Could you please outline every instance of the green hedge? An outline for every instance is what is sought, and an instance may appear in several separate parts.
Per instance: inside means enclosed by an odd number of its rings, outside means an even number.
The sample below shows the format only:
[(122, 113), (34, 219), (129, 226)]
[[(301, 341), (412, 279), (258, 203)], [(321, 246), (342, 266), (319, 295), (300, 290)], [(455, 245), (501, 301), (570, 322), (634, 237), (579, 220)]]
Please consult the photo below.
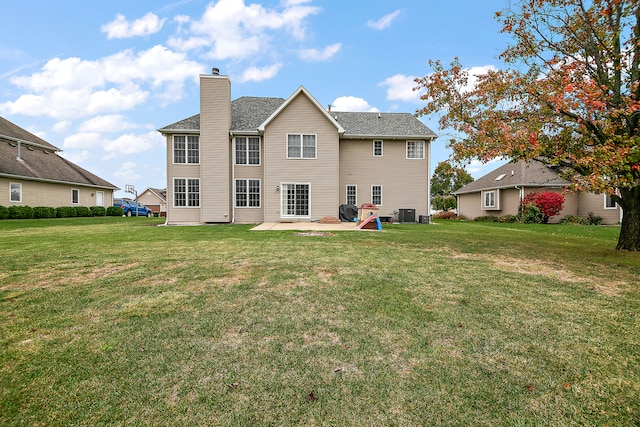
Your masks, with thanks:
[(41, 218), (54, 218), (56, 217), (56, 213), (54, 208), (50, 207), (40, 206), (34, 208), (34, 218), (38, 219)]
[(13, 205), (8, 208), (8, 219), (34, 219), (34, 210), (32, 207), (25, 205), (17, 206), (19, 205)]
[(106, 215), (109, 216), (122, 216), (123, 212), (122, 208), (121, 207), (113, 206), (109, 206), (106, 210)]
[(74, 206), (63, 206), (55, 208), (43, 206), (33, 207), (25, 205), (15, 205), (8, 207), (0, 205), (0, 220), (5, 219), (24, 219), (59, 218), (86, 217), (122, 216), (122, 208), (114, 206), (105, 207), (99, 206), (86, 207), (82, 206), (72, 207)]

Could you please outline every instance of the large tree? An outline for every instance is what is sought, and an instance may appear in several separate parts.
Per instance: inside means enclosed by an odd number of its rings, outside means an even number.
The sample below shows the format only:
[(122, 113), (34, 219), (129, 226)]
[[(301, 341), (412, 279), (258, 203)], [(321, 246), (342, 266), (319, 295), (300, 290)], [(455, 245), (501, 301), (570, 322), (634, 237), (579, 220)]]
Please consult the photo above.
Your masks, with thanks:
[(455, 157), (462, 161), (476, 158), (485, 161), (498, 157), (521, 159), (535, 159), (560, 167), (571, 181), (573, 191), (607, 192), (624, 209), (617, 249), (640, 251), (640, 2), (636, 0), (522, 0), (505, 11), (495, 13), (512, 42), (499, 57), (506, 63), (503, 69), (472, 77), (457, 58), (447, 68), (439, 61), (431, 61), (432, 73), (416, 81), (426, 103), (420, 114), (440, 114), (440, 128), (455, 130), (460, 136), (449, 141)]
[(438, 163), (431, 179), (431, 194), (433, 208), (439, 210), (449, 210), (457, 207), (456, 197), (451, 194), (463, 186), (475, 180), (463, 167), (454, 166), (448, 161), (443, 161)]

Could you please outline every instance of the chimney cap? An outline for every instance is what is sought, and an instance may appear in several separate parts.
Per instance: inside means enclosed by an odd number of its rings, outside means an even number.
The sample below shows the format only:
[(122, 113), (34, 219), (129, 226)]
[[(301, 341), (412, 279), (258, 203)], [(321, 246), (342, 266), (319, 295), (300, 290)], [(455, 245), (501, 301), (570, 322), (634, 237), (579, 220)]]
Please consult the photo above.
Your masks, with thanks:
[(219, 68), (214, 67), (213, 69), (212, 67), (212, 75), (220, 75), (220, 71)]

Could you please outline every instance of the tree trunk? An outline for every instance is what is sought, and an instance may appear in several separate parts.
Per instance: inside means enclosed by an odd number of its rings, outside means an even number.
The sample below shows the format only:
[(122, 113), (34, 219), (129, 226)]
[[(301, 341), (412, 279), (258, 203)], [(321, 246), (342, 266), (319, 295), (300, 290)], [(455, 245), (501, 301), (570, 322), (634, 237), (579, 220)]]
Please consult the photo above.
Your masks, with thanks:
[(621, 189), (620, 194), (622, 201), (621, 206), (623, 209), (623, 218), (618, 243), (616, 249), (621, 250), (640, 251), (640, 185), (630, 189)]

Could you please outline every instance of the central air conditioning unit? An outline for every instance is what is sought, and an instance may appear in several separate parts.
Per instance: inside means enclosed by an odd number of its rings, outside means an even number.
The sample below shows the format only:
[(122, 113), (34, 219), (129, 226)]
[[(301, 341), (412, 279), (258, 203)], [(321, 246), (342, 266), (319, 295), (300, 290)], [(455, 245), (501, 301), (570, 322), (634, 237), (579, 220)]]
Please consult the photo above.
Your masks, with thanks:
[(399, 209), (398, 216), (398, 222), (403, 223), (414, 223), (416, 222), (415, 209)]

